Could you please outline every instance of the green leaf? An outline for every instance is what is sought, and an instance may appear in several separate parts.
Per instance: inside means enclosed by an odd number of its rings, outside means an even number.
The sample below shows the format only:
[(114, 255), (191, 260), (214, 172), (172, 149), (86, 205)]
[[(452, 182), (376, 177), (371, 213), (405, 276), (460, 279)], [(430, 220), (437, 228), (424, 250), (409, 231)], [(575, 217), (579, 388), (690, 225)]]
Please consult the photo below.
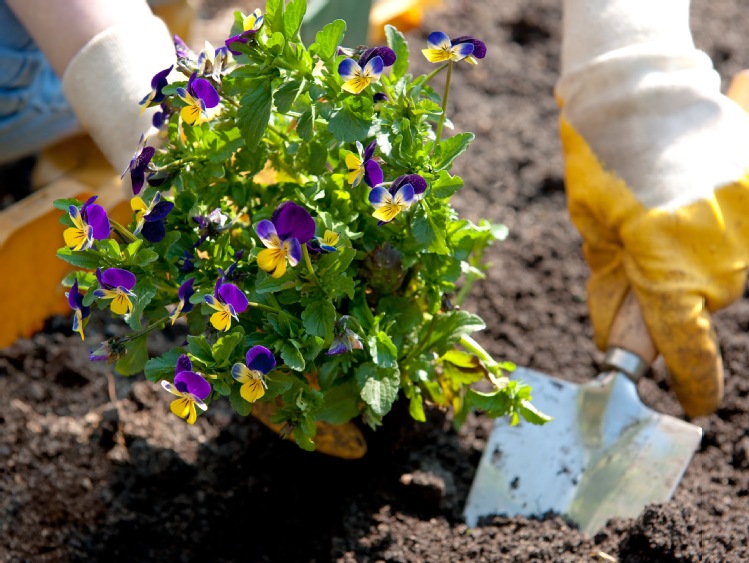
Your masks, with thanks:
[[(418, 207), (413, 217), (412, 226), (412, 231), (414, 239), (422, 248), (441, 255), (445, 255), (449, 253), (445, 238), (446, 234), (442, 220), (438, 221), (432, 216), (432, 212), (424, 205)], [(445, 219), (443, 216), (438, 219)]]
[(241, 397), (240, 392), (241, 385), (232, 385), (229, 397), (229, 400), (232, 407), (239, 415), (246, 416), (250, 414), (252, 406), (248, 401)]
[(404, 76), (408, 70), (409, 64), (409, 51), (407, 42), (403, 34), (391, 25), (386, 25), (385, 30), (388, 46), (396, 53), (396, 60), (391, 69), (392, 80), (395, 81)]
[(299, 95), (302, 82), (298, 80), (291, 80), (281, 84), (274, 94), (274, 101), (277, 111), (284, 114), (288, 112)]
[(301, 114), (297, 122), (297, 132), (302, 140), (309, 142), (314, 138), (314, 126), (315, 116), (314, 105)]
[(437, 198), (445, 199), (450, 197), (462, 188), (464, 184), (463, 180), (458, 176), (451, 176), (447, 171), (441, 170), (438, 177), (432, 184), (432, 195)]
[(212, 347), (212, 356), (217, 365), (221, 366), (228, 361), (237, 345), (244, 340), (244, 330), (239, 326), (232, 330), (233, 331), (221, 337), (220, 337)]
[(449, 169), (456, 158), (466, 150), (475, 137), (473, 133), (466, 132), (458, 134), (450, 138), (441, 141), (434, 152), (432, 163), (434, 170), (445, 170)]
[(171, 380), (175, 374), (176, 363), (178, 359), (184, 352), (181, 348), (173, 348), (161, 356), (152, 358), (146, 362), (144, 369), (145, 375), (148, 380), (152, 382), (158, 382), (163, 379), (167, 379)]
[(337, 48), (341, 43), (346, 30), (346, 25), (345, 21), (338, 19), (326, 25), (321, 31), (317, 32), (315, 39), (316, 51), (321, 60), (326, 61), (333, 57), (336, 54)]
[(397, 366), (397, 360), (398, 352), (397, 348), (388, 335), (383, 330), (374, 335), (369, 337), (368, 342), (373, 361), (379, 366), (385, 368), (391, 368)]
[(215, 379), (212, 384), (212, 387), (215, 392), (222, 396), (229, 396), (231, 392), (231, 387), (224, 381), (220, 379)]
[(148, 359), (147, 338), (143, 337), (134, 340), (126, 345), (127, 353), (116, 362), (115, 367), (116, 372), (124, 376), (129, 376), (138, 374), (142, 372)]
[(286, 38), (290, 40), (294, 40), (301, 26), (306, 10), (306, 0), (293, 0), (286, 5), (283, 21), (283, 32)]
[(389, 412), (398, 395), (400, 383), (400, 376), (397, 368), (391, 369), (381, 368), (371, 363), (366, 363), (359, 366), (356, 372), (356, 380), (361, 390), (360, 393), (361, 398), (367, 403), (375, 414), (383, 416)]
[(453, 310), (435, 316), (432, 322), (432, 326), (428, 341), (424, 347), (426, 349), (435, 349), (439, 355), (443, 355), (458, 342), (463, 335), (468, 335), (485, 328), (485, 324), (481, 318), (466, 311), (462, 310)]
[(188, 353), (198, 360), (207, 365), (212, 365), (214, 361), (212, 348), (206, 339), (204, 335), (194, 336), (189, 334), (187, 337), (188, 346), (187, 347)]
[(153, 250), (148, 248), (138, 250), (137, 254), (133, 258), (131, 264), (141, 268), (155, 261), (159, 258), (159, 254)]
[(491, 418), (496, 418), (508, 414), (511, 409), (511, 401), (505, 392), (497, 390), (490, 393), (485, 393), (469, 388), (466, 395), (466, 400), (467, 404), (484, 411)]
[(338, 385), (332, 388), (324, 394), (325, 405), (317, 412), (316, 418), (333, 424), (344, 424), (359, 414), (359, 397), (353, 382), (347, 382), (341, 385)]
[(65, 198), (63, 199), (57, 199), (52, 202), (54, 207), (67, 213), (69, 211), (69, 207), (72, 206), (78, 207), (80, 209), (83, 205), (85, 203), (75, 198)]
[(100, 258), (98, 252), (92, 250), (78, 251), (74, 251), (66, 247), (58, 250), (56, 255), (63, 260), (77, 267), (87, 269), (95, 270), (100, 265)]
[(264, 279), (256, 283), (256, 290), (258, 294), (273, 293), (294, 287), (296, 283), (291, 272), (286, 272), (288, 273), (279, 278), (274, 278), (269, 275)]
[(336, 310), (332, 303), (326, 299), (321, 298), (309, 304), (302, 313), (302, 319), (304, 327), (308, 334), (321, 337), (327, 339), (332, 336), (332, 332), (336, 317)]
[(267, 389), (267, 396), (274, 397), (280, 395), (292, 388), (295, 379), (293, 376), (278, 372), (273, 372), (265, 378)]
[(270, 80), (257, 80), (249, 82), (251, 88), (241, 99), (238, 112), (239, 126), (242, 136), (245, 141), (247, 150), (254, 151), (258, 146), (265, 132), (270, 119), (273, 100)]
[(127, 319), (128, 326), (133, 330), (141, 330), (141, 320), (144, 311), (156, 294), (156, 287), (148, 280), (144, 280), (137, 283), (133, 290), (136, 295), (133, 304), (133, 308)]
[(541, 425), (553, 420), (553, 417), (547, 415), (541, 412), (527, 400), (522, 400), (518, 408), (520, 414), (525, 420), (533, 424)]
[(344, 105), (341, 109), (334, 114), (329, 120), (328, 129), (333, 135), (337, 141), (344, 142), (353, 142), (367, 137), (371, 125), (371, 121), (363, 118), (353, 112), (348, 106)]
[(267, 0), (264, 18), (265, 24), (274, 32), (283, 32), (284, 6), (284, 0)]
[(296, 371), (303, 371), (305, 368), (305, 362), (302, 354), (295, 344), (291, 342), (286, 342), (282, 347), (280, 355), (286, 365)]

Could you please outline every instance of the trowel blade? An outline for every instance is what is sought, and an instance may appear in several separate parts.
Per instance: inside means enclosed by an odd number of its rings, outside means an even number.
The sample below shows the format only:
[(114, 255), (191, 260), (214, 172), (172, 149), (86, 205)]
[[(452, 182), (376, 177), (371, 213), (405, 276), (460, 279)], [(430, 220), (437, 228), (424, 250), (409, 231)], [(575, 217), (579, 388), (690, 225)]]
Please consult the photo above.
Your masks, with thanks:
[(533, 405), (555, 419), (541, 427), (523, 421), (512, 427), (507, 420), (498, 419), (495, 423), (482, 456), (464, 511), (467, 526), (475, 526), (480, 517), (489, 515), (540, 516), (550, 512), (559, 514), (579, 527), (582, 532), (592, 535), (612, 517), (637, 517), (646, 505), (670, 499), (701, 440), (702, 428), (677, 418), (659, 413), (645, 406), (639, 398), (635, 384), (622, 373), (609, 372), (586, 384), (575, 384), (524, 368), (518, 368), (512, 377), (530, 384), (533, 390)]

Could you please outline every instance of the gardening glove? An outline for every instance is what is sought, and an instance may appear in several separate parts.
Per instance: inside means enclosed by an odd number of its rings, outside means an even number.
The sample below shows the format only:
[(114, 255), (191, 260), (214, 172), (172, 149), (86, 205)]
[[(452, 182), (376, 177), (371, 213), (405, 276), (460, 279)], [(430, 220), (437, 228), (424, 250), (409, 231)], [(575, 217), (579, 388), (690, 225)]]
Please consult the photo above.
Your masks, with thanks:
[(604, 349), (615, 314), (630, 288), (634, 291), (656, 348), (662, 354), (669, 371), (669, 383), (689, 417), (709, 414), (716, 409), (723, 395), (723, 366), (710, 313), (728, 305), (743, 294), (749, 249), (749, 117), (739, 105), (719, 93), (720, 79), (706, 54), (695, 49), (689, 29), (689, 0), (564, 0), (562, 73), (555, 92), (561, 108), (560, 133), (564, 152), (566, 188), (571, 219), (583, 237), (583, 252), (592, 272), (587, 285), (588, 301), (597, 347)]

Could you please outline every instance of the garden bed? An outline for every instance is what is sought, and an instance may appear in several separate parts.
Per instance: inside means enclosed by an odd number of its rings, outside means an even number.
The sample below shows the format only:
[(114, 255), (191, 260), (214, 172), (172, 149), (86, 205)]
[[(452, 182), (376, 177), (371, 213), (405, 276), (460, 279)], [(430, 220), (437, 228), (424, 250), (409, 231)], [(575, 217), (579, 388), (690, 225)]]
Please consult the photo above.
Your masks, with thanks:
[[(716, 317), (727, 371), (726, 398), (717, 414), (696, 420), (706, 434), (672, 501), (648, 507), (638, 519), (612, 520), (595, 538), (584, 537), (556, 516), (542, 520), (496, 517), (469, 531), (460, 515), (492, 421), (472, 416), (458, 433), (441, 412), (431, 412), (427, 424), (411, 423), (401, 407), (394, 410), (377, 433), (366, 431), (371, 450), (362, 461), (343, 461), (305, 452), (280, 439), (255, 420), (234, 415), (226, 401), (219, 401), (192, 427), (172, 415), (160, 387), (141, 378), (108, 377), (107, 365), (88, 363), (86, 350), (119, 329), (117, 323), (91, 325), (85, 344), (69, 330), (69, 319), (51, 318), (43, 332), (0, 351), (0, 561), (8, 561), (509, 561), (749, 561), (749, 335), (749, 301), (745, 298)], [(461, 78), (451, 99), (451, 121), (478, 136), (457, 171), (467, 184), (455, 205), (469, 218), (487, 217), (509, 225), (510, 237), (488, 251), (493, 266), (487, 280), (477, 285), (465, 308), (480, 312), (489, 327), (479, 340), (496, 357), (579, 382), (593, 377), (602, 355), (594, 349), (584, 296), (587, 269), (580, 255), (580, 240), (566, 214), (553, 87), (557, 74), (561, 17), (559, 0), (445, 1), (445, 12), (430, 13), (421, 32), (411, 33), (412, 58), (417, 60), (419, 39), (434, 28), (455, 35), (471, 33), (487, 42), (488, 56), (477, 69), (460, 65)], [(749, 65), (745, 36), (749, 15), (740, 0), (693, 0), (693, 19), (696, 43), (713, 57), (724, 78)], [(661, 364), (639, 385), (643, 399), (654, 408), (678, 416), (682, 413), (666, 386)], [(179, 331), (165, 335), (163, 340), (180, 340)]]

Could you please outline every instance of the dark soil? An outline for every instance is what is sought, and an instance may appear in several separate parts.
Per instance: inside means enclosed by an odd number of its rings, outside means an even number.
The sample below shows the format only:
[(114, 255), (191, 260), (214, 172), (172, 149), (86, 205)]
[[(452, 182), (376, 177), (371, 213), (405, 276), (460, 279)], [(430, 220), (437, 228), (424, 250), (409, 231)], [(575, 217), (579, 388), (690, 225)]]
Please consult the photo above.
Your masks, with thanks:
[[(142, 378), (109, 377), (107, 367), (87, 362), (87, 345), (68, 331), (69, 319), (51, 319), (45, 331), (0, 352), (0, 560), (5, 561), (508, 561), (749, 561), (749, 335), (749, 300), (744, 299), (716, 317), (727, 369), (726, 398), (717, 414), (694, 421), (705, 429), (704, 440), (670, 503), (648, 506), (638, 518), (614, 520), (593, 538), (583, 536), (557, 516), (541, 520), (495, 517), (471, 531), (461, 521), (462, 508), (491, 425), (486, 417), (471, 418), (458, 433), (438, 411), (423, 425), (409, 424), (398, 408), (375, 435), (368, 434), (370, 453), (361, 461), (347, 462), (305, 452), (278, 438), (253, 419), (238, 417), (220, 400), (191, 428), (169, 413), (162, 392)], [(468, 187), (455, 199), (461, 211), (470, 218), (487, 217), (510, 226), (510, 239), (491, 248), (492, 269), (486, 281), (476, 286), (467, 308), (481, 313), (489, 327), (480, 340), (495, 356), (576, 381), (591, 379), (602, 356), (594, 348), (584, 299), (587, 270), (581, 257), (580, 240), (566, 213), (553, 87), (558, 71), (561, 14), (559, 0), (455, 0), (445, 2), (445, 12), (432, 12), (422, 31), (412, 34), (414, 62), (418, 57), (417, 47), (431, 29), (440, 29), (452, 35), (472, 34), (487, 41), (489, 55), (477, 69), (461, 65), (451, 97), (451, 118), (459, 129), (477, 132), (477, 139), (458, 167)], [(749, 65), (746, 37), (749, 15), (743, 0), (694, 0), (692, 21), (697, 44), (713, 57), (724, 78)], [(640, 389), (644, 401), (663, 412), (681, 417), (681, 409), (668, 392), (662, 367), (658, 364)], [(102, 325), (102, 334), (116, 329)]]

